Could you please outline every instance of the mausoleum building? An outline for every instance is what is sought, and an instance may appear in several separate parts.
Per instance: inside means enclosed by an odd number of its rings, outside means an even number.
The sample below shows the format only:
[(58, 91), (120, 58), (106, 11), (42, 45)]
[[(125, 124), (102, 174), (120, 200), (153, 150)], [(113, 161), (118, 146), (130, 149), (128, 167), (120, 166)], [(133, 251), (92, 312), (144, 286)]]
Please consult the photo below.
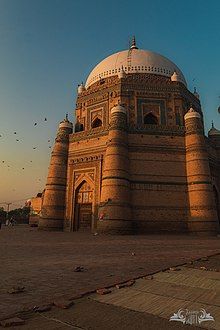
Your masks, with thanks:
[(213, 126), (206, 137), (204, 130), (204, 120), (198, 93), (189, 91), (183, 74), (179, 68), (167, 58), (153, 52), (139, 49), (133, 39), (130, 49), (113, 54), (101, 61), (90, 73), (85, 84), (78, 87), (75, 115), (76, 121), (74, 125), (66, 118), (60, 123), (51, 157), (48, 176), (43, 199), (39, 229), (72, 231), (87, 230), (94, 232), (132, 234), (171, 232), (203, 234), (215, 234), (219, 233), (220, 215), (220, 131)]

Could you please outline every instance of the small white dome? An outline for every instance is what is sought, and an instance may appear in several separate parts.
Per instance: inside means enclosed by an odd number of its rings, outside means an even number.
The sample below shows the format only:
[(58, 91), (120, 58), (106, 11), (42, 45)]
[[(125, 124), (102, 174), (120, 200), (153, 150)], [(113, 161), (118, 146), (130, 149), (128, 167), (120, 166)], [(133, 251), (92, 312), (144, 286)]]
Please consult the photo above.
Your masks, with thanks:
[(212, 122), (212, 127), (208, 132), (208, 136), (219, 136), (220, 138), (220, 130), (219, 130), (215, 128), (213, 123)]
[(125, 72), (130, 74), (133, 73), (149, 73), (168, 77), (172, 76), (174, 71), (178, 76), (178, 81), (180, 81), (186, 85), (186, 81), (181, 71), (175, 64), (165, 57), (159, 54), (155, 53), (151, 51), (132, 48), (132, 49), (121, 51), (109, 56), (103, 60), (92, 70), (87, 79), (85, 86), (87, 88), (93, 84), (101, 79), (119, 74), (121, 71), (122, 65)]
[(126, 74), (123, 68), (123, 67), (122, 65), (120, 72), (118, 74), (118, 78), (121, 79), (125, 78)]
[(73, 124), (70, 122), (62, 122), (59, 124), (59, 128), (71, 128), (72, 129), (73, 128)]
[(124, 107), (119, 104), (115, 106), (111, 109), (111, 114), (118, 112), (121, 112), (127, 114), (126, 108)]
[(185, 121), (187, 119), (193, 118), (197, 118), (201, 119), (201, 115), (195, 110), (191, 107), (187, 113), (186, 113), (184, 117)]
[(178, 75), (176, 71), (174, 71), (173, 75), (171, 77), (171, 81), (178, 82), (180, 81), (181, 83), (181, 78), (179, 74)]
[(60, 122), (59, 127), (60, 128), (71, 128), (72, 129), (73, 128), (73, 124), (68, 120), (68, 114), (66, 114), (66, 118), (62, 121)]
[(84, 85), (83, 84), (82, 82), (78, 87), (78, 94), (81, 94), (85, 89)]

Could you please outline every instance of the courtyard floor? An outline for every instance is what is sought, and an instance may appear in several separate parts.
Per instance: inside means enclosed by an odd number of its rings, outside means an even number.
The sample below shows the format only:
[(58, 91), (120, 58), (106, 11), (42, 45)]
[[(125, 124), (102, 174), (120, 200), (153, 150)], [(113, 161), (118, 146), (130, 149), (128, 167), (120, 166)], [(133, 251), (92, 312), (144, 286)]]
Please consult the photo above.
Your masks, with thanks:
[[(99, 288), (108, 287), (127, 280), (146, 276), (174, 266), (180, 265), (207, 256), (215, 255), (220, 253), (220, 237), (201, 237), (169, 235), (123, 236), (110, 236), (100, 235), (94, 236), (89, 233), (40, 232), (35, 228), (31, 228), (25, 225), (19, 225), (14, 227), (2, 227), (0, 234), (1, 263), (0, 268), (0, 320), (19, 311), (27, 310), (35, 306), (49, 304), (55, 300), (70, 299), (77, 294), (91, 292)], [(144, 314), (138, 309), (133, 308), (133, 315), (129, 314), (126, 304), (120, 302), (121, 296), (118, 303), (111, 303), (111, 307), (106, 310), (107, 305), (95, 296), (77, 300), (75, 307), (75, 318), (78, 312), (85, 321), (79, 326), (56, 322), (50, 319), (59, 318), (59, 313), (61, 319), (66, 314), (68, 320), (68, 313), (74, 313), (69, 310), (58, 310), (36, 316), (30, 320), (28, 324), (21, 327), (23, 329), (66, 329), (70, 328), (79, 329), (123, 329), (122, 324), (117, 328), (114, 324), (113, 319), (117, 321), (122, 315), (126, 325), (125, 329), (142, 329), (138, 322), (142, 322), (145, 329), (178, 329), (182, 326), (158, 317), (157, 313)], [(14, 287), (24, 287), (24, 291), (15, 295), (7, 292)], [(210, 260), (205, 260), (193, 264), (193, 267), (204, 267), (203, 263), (207, 264)], [(220, 258), (213, 256), (215, 271), (220, 263)], [(108, 319), (108, 312), (113, 323), (112, 327), (108, 324), (100, 326)], [(83, 266), (84, 272), (73, 272), (76, 266)], [(136, 318), (137, 327), (129, 327)], [(152, 327), (146, 327), (147, 321)], [(184, 274), (189, 273), (184, 267)], [(175, 279), (175, 284), (182, 279)], [(85, 323), (90, 319), (90, 325)]]

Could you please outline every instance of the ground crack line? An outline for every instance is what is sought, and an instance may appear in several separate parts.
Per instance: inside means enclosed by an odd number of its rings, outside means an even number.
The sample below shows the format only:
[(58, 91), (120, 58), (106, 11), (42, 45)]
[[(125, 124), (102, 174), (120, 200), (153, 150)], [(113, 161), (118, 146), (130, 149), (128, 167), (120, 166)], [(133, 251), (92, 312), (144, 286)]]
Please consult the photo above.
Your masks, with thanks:
[(60, 323), (74, 329), (77, 329), (75, 328), (79, 329), (83, 330), (84, 329), (75, 325), (73, 325), (67, 322), (64, 322), (55, 318), (51, 318), (46, 316), (39, 313), (37, 314), (44, 318), (49, 320), (54, 321), (58, 323)]

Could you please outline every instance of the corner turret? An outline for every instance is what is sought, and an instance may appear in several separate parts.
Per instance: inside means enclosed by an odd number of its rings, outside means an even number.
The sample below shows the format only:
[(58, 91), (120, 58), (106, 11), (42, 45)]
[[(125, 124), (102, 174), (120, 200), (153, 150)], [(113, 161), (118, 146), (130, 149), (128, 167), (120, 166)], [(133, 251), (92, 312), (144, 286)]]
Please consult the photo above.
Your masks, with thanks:
[(99, 218), (97, 227), (99, 232), (127, 234), (132, 231), (132, 227), (130, 197), (129, 165), (128, 146), (127, 119), (127, 110), (123, 105), (118, 104), (111, 109), (111, 115), (109, 133), (106, 152), (104, 159), (104, 164), (101, 193), (101, 202), (99, 208)]
[(65, 207), (66, 180), (67, 176), (67, 162), (68, 158), (69, 136), (72, 133), (73, 127), (72, 123), (68, 120), (68, 116), (66, 114), (66, 118), (60, 122), (53, 150), (51, 155), (51, 159), (48, 174), (46, 186), (43, 201), (41, 212), (41, 216), (39, 222), (39, 230), (62, 230), (63, 226)]
[(188, 199), (189, 203), (188, 226), (189, 232), (199, 234), (217, 234), (218, 219), (215, 202), (210, 170), (209, 161), (203, 126), (200, 114), (191, 107), (190, 110), (184, 115), (186, 132), (185, 138), (186, 152), (186, 168), (188, 188)]

